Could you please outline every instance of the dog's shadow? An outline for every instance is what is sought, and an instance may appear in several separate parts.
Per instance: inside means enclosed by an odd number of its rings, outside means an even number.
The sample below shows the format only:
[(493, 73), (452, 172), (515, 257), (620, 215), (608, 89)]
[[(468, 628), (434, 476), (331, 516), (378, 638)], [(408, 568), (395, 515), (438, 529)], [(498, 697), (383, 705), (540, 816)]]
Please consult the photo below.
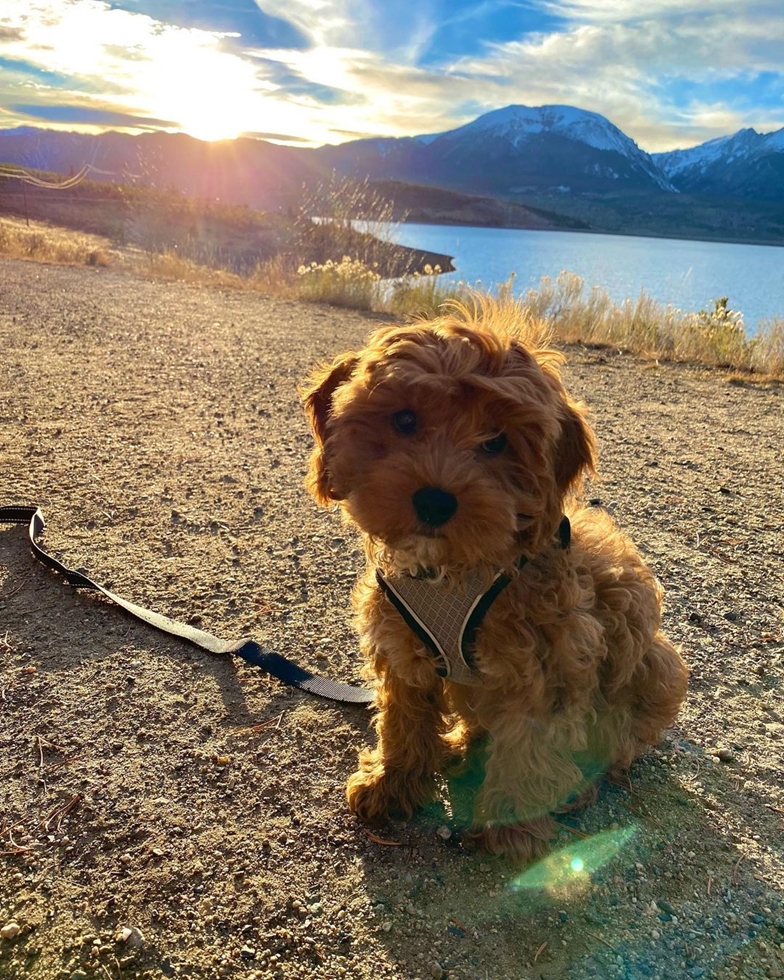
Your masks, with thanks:
[[(734, 771), (711, 760), (692, 744), (673, 740), (633, 764), (627, 785), (599, 782), (597, 801), (588, 807), (556, 816), (559, 833), (548, 856), (518, 871), (501, 859), (481, 855), (462, 839), (467, 803), (482, 768), (476, 765), (454, 785), (446, 785), (444, 801), (421, 813), (410, 825), (397, 825), (376, 838), (403, 842), (398, 849), (377, 842), (363, 863), (368, 895), (380, 927), (378, 935), (393, 956), (421, 969), (422, 975), (449, 976), (451, 971), (478, 977), (646, 977), (660, 975), (713, 976), (695, 954), (700, 936), (710, 937), (712, 959), (717, 969), (748, 945), (780, 943), (780, 899), (757, 875), (747, 846), (755, 834), (765, 837), (781, 859), (784, 847), (776, 829), (775, 812), (765, 810), (765, 799), (737, 786)], [(751, 813), (768, 813), (771, 818), (742, 836), (741, 828)], [(692, 788), (695, 766), (701, 770), (702, 789)], [(725, 820), (724, 810), (736, 814), (737, 827)]]

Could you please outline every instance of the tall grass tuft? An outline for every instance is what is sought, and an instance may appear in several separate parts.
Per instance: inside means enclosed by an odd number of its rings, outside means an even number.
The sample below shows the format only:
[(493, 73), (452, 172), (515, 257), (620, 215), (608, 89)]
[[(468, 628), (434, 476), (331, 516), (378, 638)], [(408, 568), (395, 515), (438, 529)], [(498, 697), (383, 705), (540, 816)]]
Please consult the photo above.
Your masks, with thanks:
[(466, 283), (447, 281), (441, 278), (441, 270), (439, 266), (425, 265), (422, 275), (417, 272), (392, 281), (385, 293), (383, 303), (384, 310), (399, 316), (411, 316), (419, 318), (438, 316), (449, 302), (461, 301), (467, 298), (472, 291)]
[(314, 262), (299, 267), (294, 287), (294, 292), (297, 298), (309, 301), (325, 302), (331, 305), (361, 309), (372, 309), (378, 307), (380, 275), (374, 270), (369, 268), (361, 261), (344, 255), (340, 262), (327, 261), (321, 264)]
[(0, 223), (0, 254), (13, 258), (27, 259), (58, 264), (104, 266), (110, 265), (110, 253), (107, 243), (92, 235), (66, 231), (56, 228), (50, 228), (38, 222), (32, 222), (29, 227), (11, 219), (2, 219)]
[(613, 301), (605, 290), (595, 286), (586, 293), (584, 280), (572, 273), (562, 272), (555, 281), (545, 276), (537, 288), (528, 291), (523, 298), (523, 306), (532, 314), (550, 321), (555, 337), (562, 341), (607, 344), (639, 354), (666, 360), (688, 361), (775, 376), (784, 376), (784, 322), (779, 320), (760, 325), (754, 337), (748, 338), (741, 313), (729, 309), (727, 297), (714, 301), (713, 309), (689, 312), (658, 302), (644, 292), (635, 300)]

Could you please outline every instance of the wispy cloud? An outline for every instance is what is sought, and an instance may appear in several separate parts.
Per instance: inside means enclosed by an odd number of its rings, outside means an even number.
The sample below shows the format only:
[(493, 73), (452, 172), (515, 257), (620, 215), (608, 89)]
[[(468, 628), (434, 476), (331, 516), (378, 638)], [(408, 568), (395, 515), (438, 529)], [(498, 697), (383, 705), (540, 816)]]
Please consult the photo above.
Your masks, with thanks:
[(748, 125), (767, 130), (784, 126), (784, 11), (779, 0), (621, 0), (421, 0), (415, 6), (405, 0), (54, 0), (4, 0), (0, 12), (0, 103), (7, 117), (59, 119), (47, 106), (79, 108), (81, 128), (105, 126), (106, 113), (116, 113), (117, 126), (135, 127), (133, 120), (171, 120), (172, 126), (206, 138), (249, 132), (292, 133), (309, 142), (336, 142), (354, 135), (410, 135), (447, 129), (485, 111), (514, 102), (527, 104), (568, 103), (601, 112), (650, 151), (691, 144)]

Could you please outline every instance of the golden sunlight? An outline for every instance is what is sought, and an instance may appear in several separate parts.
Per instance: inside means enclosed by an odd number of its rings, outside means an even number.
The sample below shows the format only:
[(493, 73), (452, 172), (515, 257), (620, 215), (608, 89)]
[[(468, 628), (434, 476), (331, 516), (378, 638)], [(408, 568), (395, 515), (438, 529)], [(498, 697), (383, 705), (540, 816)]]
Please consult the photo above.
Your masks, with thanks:
[(151, 77), (145, 78), (147, 98), (154, 103), (154, 115), (171, 121), (182, 131), (198, 139), (208, 141), (235, 138), (246, 130), (253, 129), (260, 116), (265, 93), (261, 91), (251, 65), (239, 58), (215, 48), (213, 37), (182, 31), (169, 33), (166, 53), (157, 52), (159, 56), (148, 68)]

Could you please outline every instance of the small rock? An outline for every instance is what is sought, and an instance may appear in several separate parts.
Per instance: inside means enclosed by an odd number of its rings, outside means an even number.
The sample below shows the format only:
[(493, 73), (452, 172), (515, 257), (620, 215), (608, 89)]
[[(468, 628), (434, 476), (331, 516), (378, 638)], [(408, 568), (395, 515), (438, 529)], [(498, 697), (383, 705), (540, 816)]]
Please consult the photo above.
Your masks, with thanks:
[(717, 749), (716, 754), (719, 760), (723, 762), (731, 762), (735, 760), (735, 755), (732, 749), (725, 747), (721, 747)]
[(244, 959), (256, 959), (256, 952), (255, 948), (245, 945), (240, 948), (240, 956)]
[(14, 939), (21, 931), (21, 927), (16, 921), (10, 921), (0, 929), (0, 938), (8, 940)]
[(444, 840), (448, 840), (452, 835), (450, 828), (445, 825), (443, 825), (438, 828), (436, 832), (438, 836)]
[(115, 937), (117, 941), (125, 944), (131, 948), (139, 948), (144, 945), (145, 939), (141, 930), (137, 927), (130, 927), (126, 926), (119, 929)]

